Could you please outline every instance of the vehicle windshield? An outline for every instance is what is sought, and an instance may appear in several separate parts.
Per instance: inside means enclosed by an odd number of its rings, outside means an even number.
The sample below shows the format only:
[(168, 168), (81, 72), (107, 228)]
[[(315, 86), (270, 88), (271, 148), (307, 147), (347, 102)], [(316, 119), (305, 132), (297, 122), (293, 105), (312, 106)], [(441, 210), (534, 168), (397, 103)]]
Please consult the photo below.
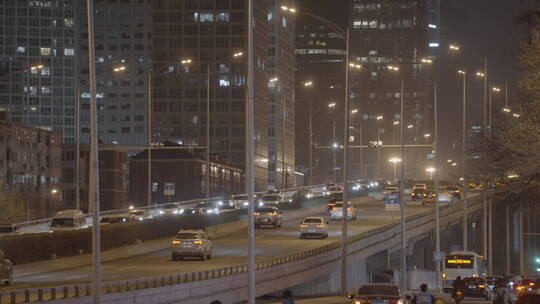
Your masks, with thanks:
[(399, 296), (399, 290), (397, 286), (391, 285), (365, 285), (360, 288), (358, 293), (360, 296), (379, 295)]
[(174, 204), (167, 204), (163, 206), (163, 208), (168, 209), (174, 209), (178, 207)]
[(13, 227), (9, 226), (0, 226), (0, 233), (11, 233), (15, 231), (17, 230)]
[(273, 201), (278, 200), (278, 196), (276, 195), (266, 195), (262, 197), (262, 200), (265, 201)]
[(305, 220), (304, 218), (304, 223), (308, 223), (306, 224), (313, 223), (322, 223), (322, 219), (318, 218), (306, 218)]
[(274, 208), (256, 208), (256, 210), (254, 211), (261, 213), (272, 213), (278, 211)]
[(178, 239), (198, 239), (199, 237), (198, 233), (178, 233), (176, 237)]
[[(341, 208), (343, 207), (344, 203), (342, 202), (336, 202), (334, 206), (334, 207)], [(350, 207), (350, 204), (347, 205)]]
[(452, 255), (450, 256), (445, 256), (445, 267), (449, 269), (461, 269), (459, 268), (468, 269), (472, 269), (474, 264), (474, 256), (468, 255)]
[(54, 218), (52, 221), (50, 226), (53, 227), (73, 227), (74, 225), (74, 219), (70, 218)]
[(233, 196), (233, 199), (236, 200), (246, 200), (248, 199), (247, 195), (241, 195), (239, 196)]

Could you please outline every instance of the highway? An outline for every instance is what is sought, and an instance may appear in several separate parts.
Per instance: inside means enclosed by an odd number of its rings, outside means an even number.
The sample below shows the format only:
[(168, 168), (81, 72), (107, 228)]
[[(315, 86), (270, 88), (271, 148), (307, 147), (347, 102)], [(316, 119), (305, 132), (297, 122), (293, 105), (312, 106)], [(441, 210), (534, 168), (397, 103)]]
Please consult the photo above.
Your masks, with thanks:
[[(247, 263), (246, 230), (244, 226), (224, 236), (213, 239), (214, 247), (214, 257), (210, 260), (204, 261), (194, 260), (174, 261), (170, 260), (170, 250), (166, 244), (168, 240), (163, 240), (164, 246), (150, 253), (136, 256), (129, 256), (102, 263), (103, 280), (111, 281), (142, 278), (153, 276), (191, 272), (243, 264)], [(256, 229), (256, 253), (258, 261), (322, 246), (340, 239), (341, 223), (329, 220), (329, 239), (299, 239), (299, 230), (300, 218), (286, 218), (291, 214), (299, 211), (285, 211), (283, 228), (277, 229)], [(91, 265), (80, 265), (65, 269), (51, 271), (48, 261), (29, 264), (16, 265), (14, 281), (12, 286), (0, 288), (4, 290), (55, 286), (68, 284), (87, 283), (91, 281)], [(353, 203), (358, 209), (358, 219), (350, 222), (349, 229), (350, 235), (357, 234), (370, 229), (390, 223), (399, 219), (399, 211), (385, 211), (383, 202), (369, 197), (351, 199)], [(434, 207), (409, 203), (407, 210), (407, 216), (424, 212)], [(314, 208), (307, 208), (303, 216), (314, 215), (329, 217), (327, 213), (317, 213), (307, 214)], [(61, 263), (62, 259), (54, 260), (55, 264)]]

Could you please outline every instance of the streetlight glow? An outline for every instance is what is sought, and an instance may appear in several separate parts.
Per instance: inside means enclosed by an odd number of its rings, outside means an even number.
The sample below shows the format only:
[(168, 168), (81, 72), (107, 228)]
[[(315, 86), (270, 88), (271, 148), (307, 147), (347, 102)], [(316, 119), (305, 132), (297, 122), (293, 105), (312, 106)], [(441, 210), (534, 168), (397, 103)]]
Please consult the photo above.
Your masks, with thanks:
[(359, 64), (353, 63), (349, 63), (349, 67), (350, 67), (354, 69), (360, 69), (363, 67)]
[(513, 117), (518, 118), (520, 117), (520, 114), (518, 113), (513, 113)]
[(423, 63), (428, 63), (428, 64), (433, 62), (433, 60), (428, 58), (422, 58), (421, 61)]
[(126, 67), (124, 66), (119, 66), (121, 67), (114, 68), (113, 71), (116, 72), (125, 71), (126, 69)]
[(383, 118), (383, 116), (381, 115), (377, 115), (376, 118), (376, 120), (382, 120)]
[(496, 87), (492, 87), (492, 91), (495, 92), (499, 92), (502, 90), (500, 88)]
[(407, 125), (408, 130), (409, 129), (413, 129), (411, 128), (415, 127), (411, 124)]
[(58, 190), (57, 189), (53, 189), (52, 188), (51, 193), (54, 194), (58, 193)]
[(313, 86), (313, 82), (311, 81), (307, 81), (303, 83), (303, 86), (306, 87), (311, 87)]
[(296, 13), (296, 9), (294, 8), (290, 8), (286, 6), (281, 6), (281, 8), (282, 10), (287, 11), (292, 13)]
[(388, 64), (387, 69), (394, 71), (399, 71), (399, 67), (390, 65), (389, 66)]
[(458, 70), (458, 73), (462, 75), (465, 75), (466, 73), (466, 71), (464, 70)]
[(396, 120), (396, 121), (393, 122), (393, 125), (399, 125), (400, 123), (400, 122)]
[(428, 138), (432, 135), (429, 133), (428, 133), (424, 134), (425, 139), (426, 138)]
[(239, 57), (243, 56), (243, 52), (237, 52), (233, 54), (233, 57)]
[(355, 114), (358, 113), (358, 109), (353, 109), (352, 111), (351, 109), (351, 114)]
[(485, 73), (481, 72), (476, 72), (476, 76), (480, 78), (481, 78), (485, 77)]
[(395, 157), (391, 158), (390, 157), (389, 162), (395, 163), (398, 163), (402, 161), (401, 158)]
[(278, 77), (274, 77), (269, 80), (271, 82), (277, 82), (278, 81)]
[(329, 103), (328, 106), (330, 108), (335, 108), (336, 104), (335, 102), (331, 102), (333, 103)]
[(510, 108), (506, 108), (506, 107), (501, 110), (506, 113), (510, 113), (511, 111), (511, 109)]
[(192, 60), (190, 59), (183, 59), (182, 61), (181, 59), (181, 64), (185, 65), (193, 63), (192, 62)]

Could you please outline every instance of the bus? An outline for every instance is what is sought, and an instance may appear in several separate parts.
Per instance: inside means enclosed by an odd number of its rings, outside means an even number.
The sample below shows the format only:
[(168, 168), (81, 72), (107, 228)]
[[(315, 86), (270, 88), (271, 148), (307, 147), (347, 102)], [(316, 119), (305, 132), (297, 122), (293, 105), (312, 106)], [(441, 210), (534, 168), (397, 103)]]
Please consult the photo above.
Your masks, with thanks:
[(444, 287), (452, 286), (455, 279), (459, 276), (462, 278), (471, 277), (483, 277), (487, 275), (485, 258), (472, 251), (453, 251), (444, 255), (442, 274), (443, 284)]

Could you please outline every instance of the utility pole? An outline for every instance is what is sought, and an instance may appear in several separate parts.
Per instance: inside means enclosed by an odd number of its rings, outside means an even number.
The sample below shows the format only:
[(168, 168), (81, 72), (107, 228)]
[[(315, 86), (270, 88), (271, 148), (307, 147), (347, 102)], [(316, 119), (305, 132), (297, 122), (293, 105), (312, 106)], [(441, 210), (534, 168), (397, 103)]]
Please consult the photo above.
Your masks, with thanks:
[(505, 273), (509, 274), (510, 272), (511, 274), (511, 266), (510, 245), (510, 224), (509, 215), (510, 217), (509, 210), (509, 206), (510, 205), (506, 204), (505, 213), (506, 243), (506, 249), (505, 247), (506, 252), (505, 259), (506, 257)]
[(81, 81), (77, 80), (76, 89), (77, 98), (76, 99), (76, 111), (75, 116), (76, 114), (75, 123), (76, 126), (75, 131), (75, 142), (76, 146), (75, 151), (75, 161), (76, 159), (75, 174), (75, 205), (77, 210), (81, 210), (80, 201), (80, 104), (81, 100), (80, 97), (81, 93), (80, 88), (80, 82)]
[(309, 110), (308, 108), (309, 116), (309, 183), (307, 184), (312, 185), (313, 183), (313, 142), (312, 121), (312, 117), (311, 100), (308, 101)]
[(87, 0), (88, 32), (89, 66), (90, 118), (90, 142), (89, 165), (88, 200), (89, 208), (92, 206), (92, 224), (93, 266), (92, 299), (93, 304), (100, 304), (101, 300), (101, 249), (99, 211), (100, 213), (99, 186), (99, 175), (98, 136), (97, 115), (96, 92), (95, 50), (94, 31), (94, 11), (93, 0)]
[(336, 150), (338, 147), (337, 148), (336, 137), (336, 126), (335, 115), (336, 114), (332, 113), (333, 117), (333, 141), (332, 145), (333, 149), (333, 166), (332, 170), (333, 176), (333, 182), (336, 183)]
[(206, 199), (209, 200), (211, 187), (210, 186), (210, 177), (211, 173), (210, 162), (210, 72), (211, 74), (210, 67), (210, 62), (207, 65), (207, 74), (206, 107), (206, 122), (207, 126), (206, 131), (206, 147), (207, 145), (206, 152)]
[(287, 187), (286, 173), (287, 167), (286, 169), (285, 152), (285, 139), (286, 129), (285, 131), (286, 125), (286, 103), (285, 98), (286, 97), (282, 96), (282, 133), (281, 137), (282, 155), (282, 189), (286, 189)]

